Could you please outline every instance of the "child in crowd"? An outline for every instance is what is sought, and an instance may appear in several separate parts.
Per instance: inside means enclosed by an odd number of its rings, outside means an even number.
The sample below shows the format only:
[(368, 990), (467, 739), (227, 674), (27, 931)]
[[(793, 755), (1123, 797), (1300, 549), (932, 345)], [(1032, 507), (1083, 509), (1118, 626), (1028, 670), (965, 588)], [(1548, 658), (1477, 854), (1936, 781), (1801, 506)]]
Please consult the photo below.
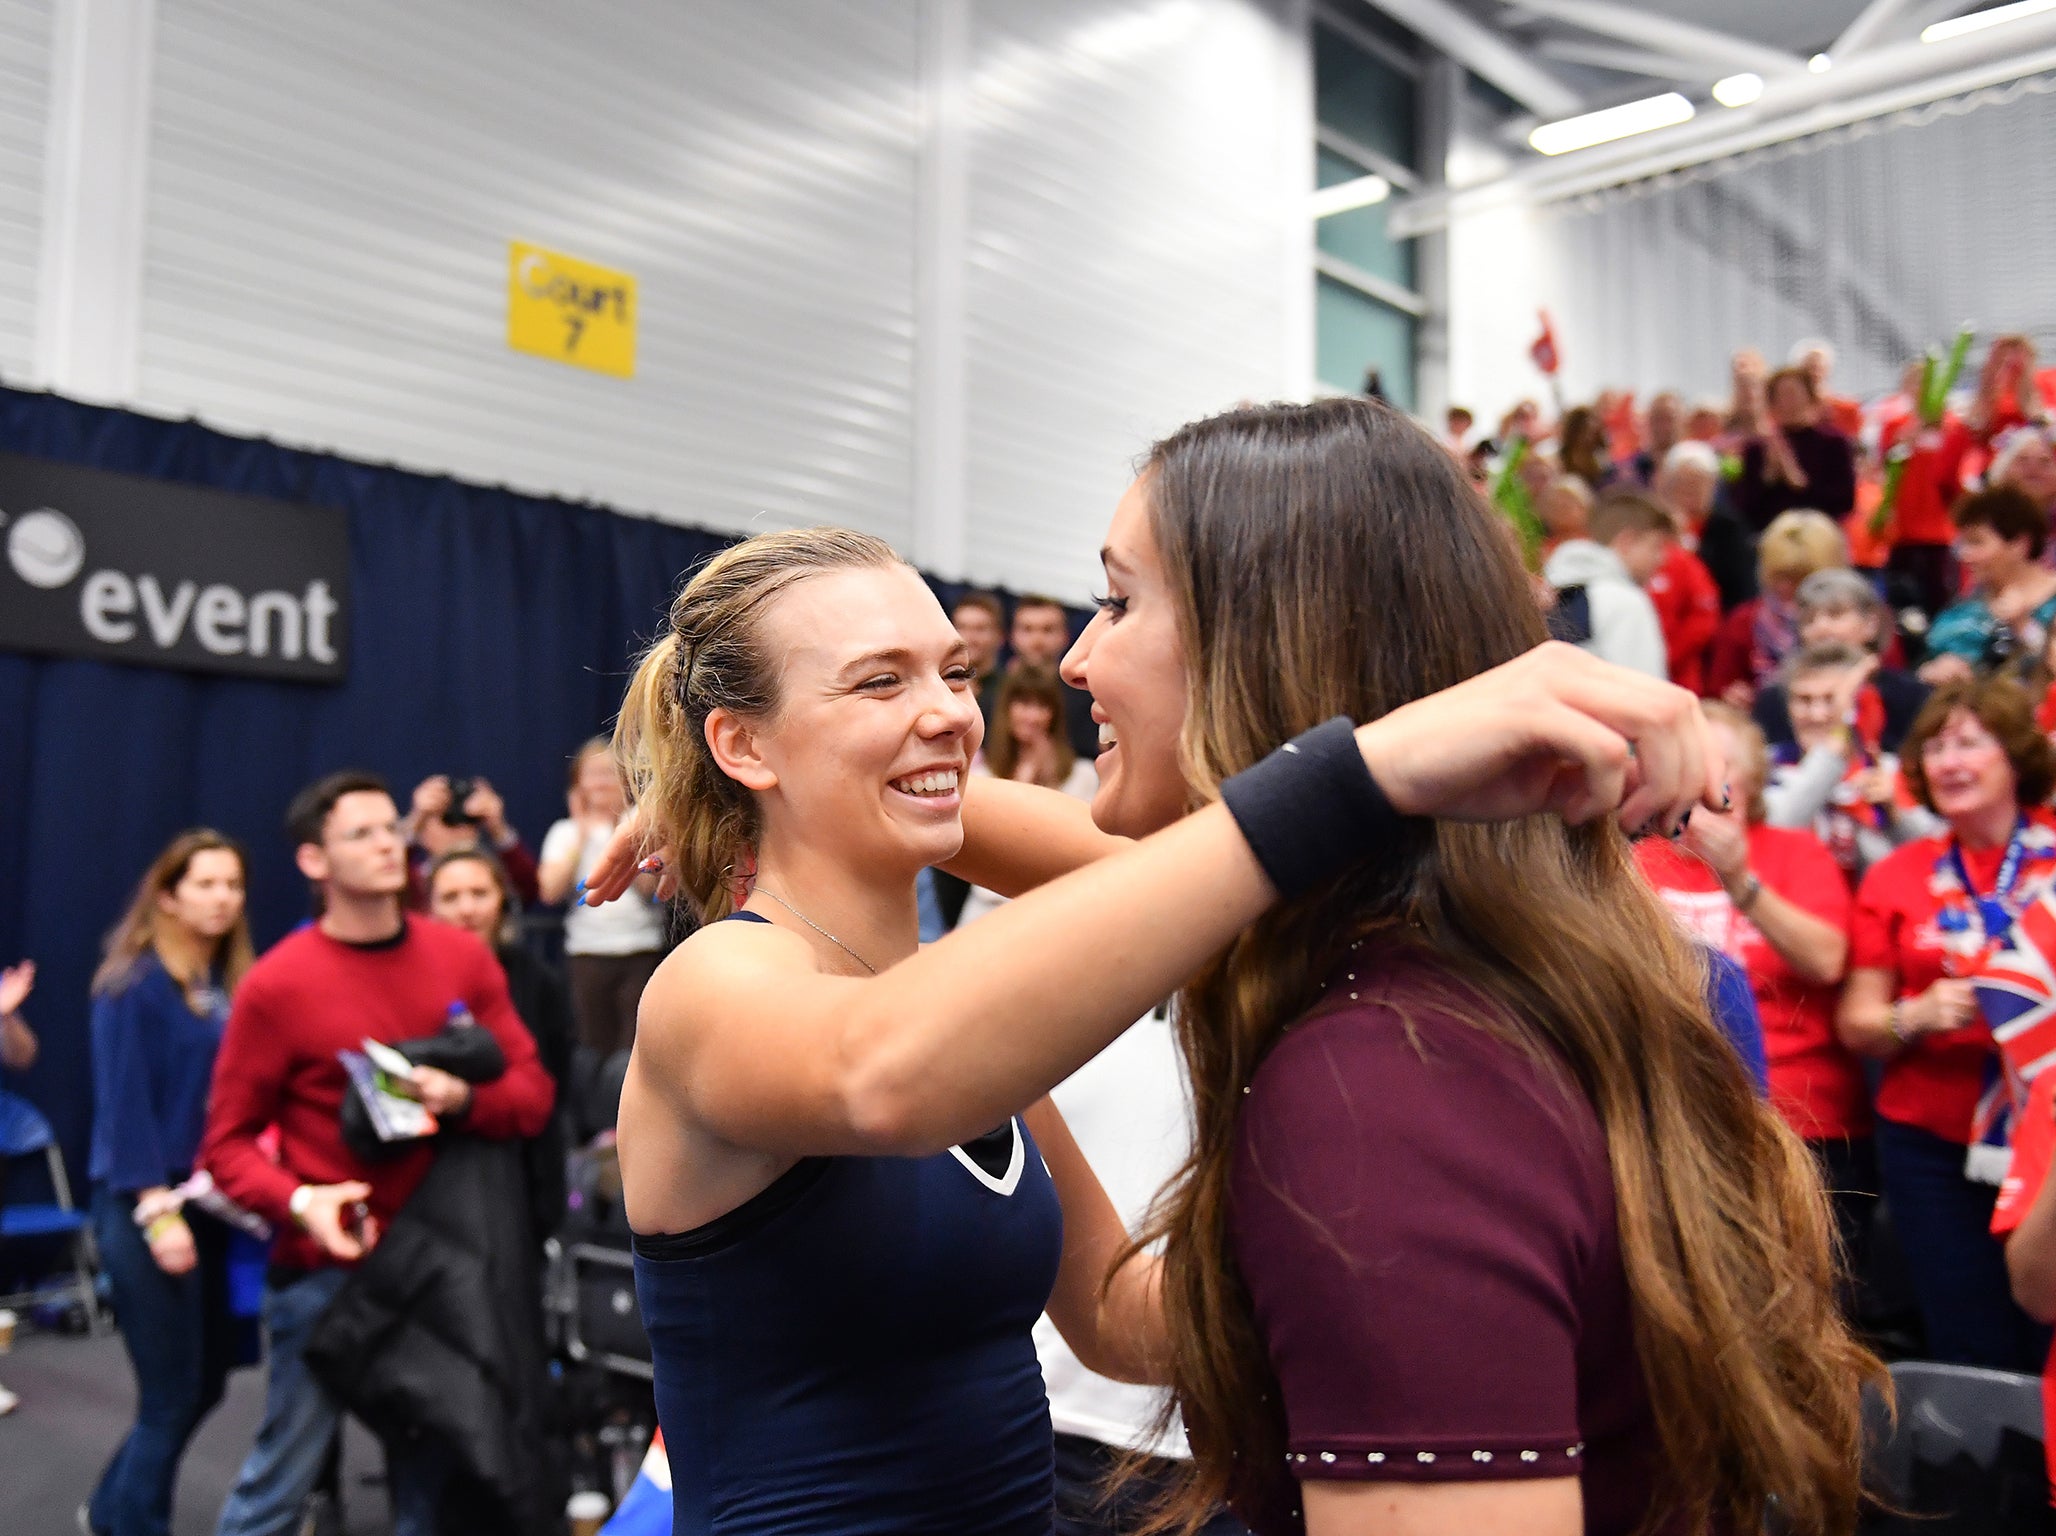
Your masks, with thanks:
[(1663, 567), (1675, 541), (1674, 523), (1662, 507), (1636, 492), (1607, 495), (1592, 512), (1588, 536), (1560, 543), (1545, 565), (1543, 576), (1557, 592), (1559, 609), (1584, 608), (1586, 619), (1576, 643), (1602, 659), (1660, 678), (1668, 678), (1667, 646), (1658, 614), (1645, 587)]

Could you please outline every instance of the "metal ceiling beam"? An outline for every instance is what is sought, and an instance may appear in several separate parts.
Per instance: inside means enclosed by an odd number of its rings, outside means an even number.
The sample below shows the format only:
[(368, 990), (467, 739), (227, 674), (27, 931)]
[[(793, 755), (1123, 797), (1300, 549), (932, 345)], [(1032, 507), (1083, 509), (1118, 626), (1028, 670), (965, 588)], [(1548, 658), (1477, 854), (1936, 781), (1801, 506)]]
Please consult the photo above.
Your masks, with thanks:
[(1701, 58), (1707, 72), (1752, 71), (1768, 77), (1805, 71), (1805, 63), (1795, 55), (1688, 22), (1646, 13), (1606, 0), (1507, 0), (1516, 10), (1569, 23), (1589, 31), (1664, 53)]
[(1897, 35), (1904, 37), (1916, 37), (1921, 30), (1938, 22), (1953, 19), (1974, 9), (1986, 9), (1994, 0), (1928, 0), (1905, 18), (1903, 24), (1895, 29)]
[(1386, 226), (1393, 235), (1406, 238), (1445, 226), (1453, 215), (1515, 201), (1550, 202), (1672, 171), (2035, 74), (2056, 70), (2056, 13), (2047, 13), (1932, 45), (1908, 41), (1868, 52), (1821, 75), (1805, 74), (1768, 82), (1762, 99), (1743, 109), (1701, 114), (1694, 122), (1549, 160), (1537, 158), (1501, 177), (1447, 193), (1426, 193), (1396, 204)]
[(1460, 62), (1522, 105), (1547, 120), (1577, 115), (1586, 103), (1574, 90), (1507, 41), (1504, 36), (1456, 8), (1449, 0), (1368, 0), (1369, 4)]
[(1914, 0), (1871, 0), (1826, 50), (1831, 58), (1839, 62), (1891, 37), (1894, 26)]
[(1553, 59), (1634, 75), (1669, 81), (1678, 80), (1703, 81), (1707, 72), (1703, 62), (1626, 46), (1568, 38), (1545, 38), (1536, 45), (1536, 51)]

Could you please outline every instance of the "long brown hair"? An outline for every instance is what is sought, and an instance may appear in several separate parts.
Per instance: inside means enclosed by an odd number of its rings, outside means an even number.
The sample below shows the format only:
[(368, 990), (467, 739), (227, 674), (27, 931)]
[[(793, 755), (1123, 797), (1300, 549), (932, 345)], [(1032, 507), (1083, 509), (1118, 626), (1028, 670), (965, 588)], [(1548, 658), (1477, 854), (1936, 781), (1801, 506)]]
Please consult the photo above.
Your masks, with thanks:
[[(1293, 1507), (1280, 1396), (1230, 1243), (1228, 1190), (1244, 1090), (1286, 1025), (1309, 1008), (1345, 945), (1374, 929), (1406, 936), (1476, 986), (1474, 1022), (1556, 1065), (1592, 1105), (1606, 1136), (1637, 1343), (1663, 1453), (1652, 1521), (1678, 1516), (1688, 1529), (1759, 1530), (1774, 1500), (1784, 1528), (1804, 1536), (1850, 1529), (1859, 1503), (1859, 1386), (1883, 1370), (1852, 1338), (1836, 1309), (1831, 1227), (1822, 1187), (1804, 1147), (1760, 1100), (1707, 1012), (1702, 964), (1634, 871), (1626, 839), (1611, 822), (1580, 828), (1536, 816), (1501, 826), (1438, 821), (1380, 859), (1266, 915), (1204, 968), (1181, 994), (1177, 1025), (1195, 1096), (1195, 1147), (1137, 1242), (1163, 1241), (1174, 1390), (1196, 1457), (1155, 1528), (1192, 1532), (1224, 1497), (1250, 1509)], [(1545, 638), (1522, 571), (1484, 503), (1439, 445), (1394, 410), (1360, 398), (1239, 410), (1188, 426), (1155, 447), (1144, 470), (1155, 533), (1177, 603), (1190, 680), (1180, 759), (1196, 803), (1291, 736), (1339, 713), (1364, 722), (1525, 652)]]
[(1046, 667), (1021, 664), (1010, 670), (1002, 681), (983, 749), (987, 766), (996, 778), (1011, 779), (1017, 767), (1020, 747), (1012, 728), (1009, 706), (1018, 701), (1044, 704), (1051, 712), (1050, 738), (1052, 749), (1054, 779), (1046, 787), (1061, 788), (1073, 772), (1077, 759), (1065, 729), (1063, 695), (1057, 673)]
[[(158, 898), (174, 891), (185, 878), (195, 857), (202, 852), (225, 851), (235, 856), (247, 887), (249, 857), (240, 843), (214, 830), (201, 828), (181, 833), (158, 855), (140, 881), (123, 917), (106, 936), (103, 959), (92, 980), (91, 989), (96, 997), (117, 992), (128, 984), (139, 957), (153, 948), (162, 917)], [(246, 909), (215, 945), (209, 966), (224, 991), (231, 994), (255, 960)], [(205, 977), (174, 977), (189, 995)]]
[(721, 770), (704, 738), (707, 716), (717, 707), (745, 717), (770, 718), (777, 708), (779, 667), (761, 639), (761, 621), (771, 598), (799, 580), (844, 569), (906, 564), (882, 539), (844, 529), (821, 527), (759, 535), (726, 549), (695, 573), (670, 608), (665, 631), (641, 658), (626, 694), (613, 737), (613, 749), (628, 778), (633, 801), (644, 811), (646, 848), (670, 846), (681, 887), (700, 922), (711, 922), (733, 910), (740, 881), (749, 873), (761, 830), (755, 797)]

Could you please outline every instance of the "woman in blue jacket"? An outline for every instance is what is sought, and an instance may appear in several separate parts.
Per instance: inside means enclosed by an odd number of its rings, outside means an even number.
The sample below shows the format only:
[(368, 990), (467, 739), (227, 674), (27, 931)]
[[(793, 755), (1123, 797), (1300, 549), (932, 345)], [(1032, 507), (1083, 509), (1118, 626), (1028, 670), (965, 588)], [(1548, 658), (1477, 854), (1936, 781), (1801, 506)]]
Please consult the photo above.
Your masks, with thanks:
[(204, 1123), (210, 1081), (232, 991), (254, 958), (244, 911), (247, 858), (239, 845), (218, 833), (201, 830), (182, 833), (156, 858), (107, 943), (106, 958), (95, 977), (92, 1019), (95, 1113), (91, 1153), (94, 1228), (138, 1390), (137, 1420), (116, 1450), (86, 1507), (86, 1523), (97, 1536), (167, 1536), (179, 1461), (194, 1429), (220, 1399), (233, 1353), (225, 1258), (228, 1228), (195, 1209), (148, 1213), (191, 1174)]

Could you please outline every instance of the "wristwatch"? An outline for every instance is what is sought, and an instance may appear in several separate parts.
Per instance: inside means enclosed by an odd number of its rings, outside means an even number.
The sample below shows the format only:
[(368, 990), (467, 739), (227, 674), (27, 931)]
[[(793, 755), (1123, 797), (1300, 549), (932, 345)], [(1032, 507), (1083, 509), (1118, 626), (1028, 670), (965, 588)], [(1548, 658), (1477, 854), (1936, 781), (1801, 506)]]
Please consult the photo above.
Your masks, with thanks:
[(1904, 999), (1893, 1000), (1888, 1010), (1886, 1025), (1888, 1031), (1892, 1037), (1902, 1048), (1912, 1043), (1912, 1037), (1904, 1028), (1901, 1017)]
[(1753, 907), (1761, 895), (1764, 888), (1760, 877), (1750, 872), (1741, 896), (1731, 899), (1737, 911), (1746, 915)]
[(301, 1184), (294, 1191), (289, 1199), (289, 1211), (296, 1223), (304, 1228), (306, 1224), (305, 1213), (312, 1201), (314, 1194), (313, 1186)]

